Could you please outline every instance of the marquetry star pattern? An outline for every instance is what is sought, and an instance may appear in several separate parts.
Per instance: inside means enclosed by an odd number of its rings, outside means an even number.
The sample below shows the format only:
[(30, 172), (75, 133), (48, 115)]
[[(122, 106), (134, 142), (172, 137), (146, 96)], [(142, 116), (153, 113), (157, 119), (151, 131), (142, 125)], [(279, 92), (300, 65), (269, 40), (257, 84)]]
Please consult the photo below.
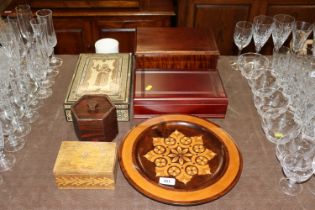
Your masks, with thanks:
[(154, 148), (143, 156), (147, 159), (155, 164), (155, 175), (158, 177), (175, 177), (179, 181), (186, 184), (195, 176), (200, 175), (207, 175), (211, 174), (211, 171), (208, 162), (215, 157), (216, 153), (212, 151), (204, 146), (202, 136), (198, 136), (188, 137), (182, 133), (175, 129), (167, 138), (155, 137), (153, 139), (153, 144)]

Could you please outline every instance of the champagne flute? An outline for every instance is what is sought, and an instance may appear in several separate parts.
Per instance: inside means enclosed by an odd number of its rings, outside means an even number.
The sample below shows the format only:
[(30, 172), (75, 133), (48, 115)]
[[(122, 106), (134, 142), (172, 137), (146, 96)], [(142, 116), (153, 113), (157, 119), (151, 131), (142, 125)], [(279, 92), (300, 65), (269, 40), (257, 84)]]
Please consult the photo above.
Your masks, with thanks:
[(34, 78), (39, 86), (39, 89), (36, 96), (40, 99), (44, 99), (49, 97), (52, 95), (51, 82), (47, 77), (47, 69), (49, 65), (48, 57), (46, 49), (47, 49), (47, 34), (45, 33), (46, 25), (45, 20), (41, 21), (35, 18), (30, 21), (32, 27), (34, 31), (34, 36), (35, 42), (31, 44), (33, 47), (29, 49), (28, 58), (28, 70), (33, 70), (28, 73), (35, 73), (36, 76), (32, 78)]
[(253, 36), (255, 47), (256, 53), (259, 53), (262, 48), (265, 44), (269, 38), (271, 34), (272, 30), (273, 18), (269, 16), (263, 15), (259, 15), (254, 18), (253, 25)]
[[(237, 22), (235, 27), (234, 36), (233, 35), (235, 45), (238, 47), (238, 59), (241, 53), (242, 49), (249, 45), (250, 42), (252, 37), (252, 23), (248, 21), (240, 21), (238, 22)], [(231, 64), (234, 70), (239, 70), (238, 67), (238, 63), (236, 60), (235, 62)]]
[(15, 7), (17, 18), (18, 25), (23, 38), (26, 40), (26, 44), (28, 48), (31, 46), (31, 42), (33, 41), (33, 33), (32, 28), (30, 24), (30, 20), (32, 19), (32, 13), (30, 5), (26, 4), (20, 4)]
[(274, 48), (275, 52), (278, 52), (280, 48), (287, 39), (291, 32), (294, 26), (295, 22), (295, 18), (289, 15), (285, 14), (278, 14), (273, 17), (274, 23), (273, 21), (272, 37), (274, 45)]
[(57, 39), (53, 23), (52, 14), (52, 10), (48, 9), (41, 9), (37, 11), (36, 12), (37, 19), (42, 20), (46, 20), (47, 30), (47, 40), (50, 59), (50, 67), (52, 67), (54, 71), (54, 74), (58, 74), (58, 70), (56, 68), (60, 67), (62, 64), (62, 59), (54, 55), (54, 48), (57, 44)]

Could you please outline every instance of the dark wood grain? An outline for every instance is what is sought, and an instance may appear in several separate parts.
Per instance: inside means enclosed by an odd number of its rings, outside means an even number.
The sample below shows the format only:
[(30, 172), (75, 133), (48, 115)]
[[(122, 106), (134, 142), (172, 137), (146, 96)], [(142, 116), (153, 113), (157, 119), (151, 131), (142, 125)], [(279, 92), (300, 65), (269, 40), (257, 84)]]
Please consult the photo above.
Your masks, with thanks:
[(135, 55), (136, 67), (137, 69), (148, 68), (177, 69), (215, 69), (217, 64), (217, 60), (220, 53), (219, 52), (212, 31), (208, 30), (192, 28), (186, 28), (157, 27), (153, 28), (138, 28), (136, 35), (136, 46)]
[(70, 0), (66, 1), (50, 0), (46, 1), (40, 0), (30, 0), (30, 5), (34, 8), (41, 8), (45, 7), (50, 8), (89, 8), (93, 7), (102, 8), (136, 8), (140, 7), (140, 6), (144, 0), (96, 0), (92, 1), (80, 0)]
[(90, 24), (84, 20), (80, 18), (54, 18), (54, 25), (57, 37), (58, 43), (55, 49), (55, 53), (59, 54), (62, 53), (75, 54), (79, 54), (83, 52), (91, 52), (95, 49), (92, 47), (94, 43), (90, 34), (91, 28)]
[[(58, 42), (56, 49), (56, 53), (63, 54), (74, 54), (95, 52), (94, 44), (98, 39), (108, 37), (117, 39), (120, 43), (120, 52), (134, 52), (134, 40), (136, 28), (145, 26), (156, 27), (170, 26), (172, 23), (172, 19), (175, 15), (175, 12), (172, 0), (161, 0), (157, 1), (143, 0), (132, 0), (110, 1), (102, 0), (98, 1), (78, 0), (70, 0), (64, 1), (50, 0), (44, 1), (38, 0), (34, 0), (29, 2), (32, 6), (34, 13), (37, 9), (46, 8), (51, 8), (53, 11), (53, 18), (57, 34)], [(19, 0), (12, 0), (12, 2), (6, 9), (13, 11), (16, 5), (22, 2)]]
[[(165, 71), (160, 69), (156, 71), (147, 71), (143, 70), (135, 72), (135, 90), (133, 102), (134, 118), (146, 118), (161, 114), (191, 114), (203, 117), (224, 117), (228, 106), (228, 99), (226, 95), (219, 75), (217, 71)], [(147, 88), (151, 85), (151, 89)]]
[[(220, 128), (208, 121), (187, 115), (164, 115), (147, 120), (135, 127), (125, 138), (120, 148), (119, 155), (119, 162), (123, 173), (130, 184), (143, 194), (155, 200), (169, 204), (184, 205), (190, 205), (204, 203), (215, 199), (222, 196), (232, 188), (237, 182), (242, 169), (242, 158), (232, 138), (228, 135)], [(175, 175), (169, 175), (167, 177), (176, 179), (175, 185), (164, 185), (159, 182), (158, 168), (161, 167), (171, 168), (173, 164), (179, 167), (182, 165), (181, 174), (190, 165), (195, 165), (198, 169), (198, 173), (188, 178), (188, 182), (183, 183), (179, 176)], [(168, 165), (162, 166), (156, 163), (156, 158), (169, 159), (165, 156), (173, 157), (173, 150), (168, 150), (168, 147), (175, 148), (190, 148), (184, 152), (188, 152), (191, 159), (179, 164), (174, 160)], [(205, 150), (201, 153), (195, 153), (193, 148), (196, 146), (194, 139), (197, 136), (203, 140), (198, 142), (198, 146), (201, 146), (209, 152), (213, 152), (214, 156), (208, 160), (205, 166), (210, 169), (211, 173), (200, 175), (201, 166), (194, 162), (199, 157), (204, 155)], [(156, 147), (161, 144), (166, 150), (156, 153)], [(166, 143), (171, 135), (171, 140), (178, 142), (175, 146)], [(147, 154), (152, 154), (157, 156), (153, 162), (149, 160)], [(187, 138), (191, 141), (183, 145), (180, 139)], [(180, 134), (177, 139), (175, 134)]]
[[(302, 20), (310, 22), (315, 22), (315, 18), (314, 14), (315, 10), (315, 2), (311, 0), (288, 0), (286, 1), (280, 0), (207, 0), (178, 0), (178, 11), (177, 16), (178, 26), (185, 26), (201, 28), (211, 28), (214, 32), (217, 43), (221, 54), (226, 55), (237, 54), (237, 48), (233, 42), (233, 35), (236, 21), (247, 20), (252, 21), (255, 16), (264, 14), (273, 16), (280, 13), (293, 15), (298, 20)], [(272, 52), (273, 44), (270, 38), (270, 40), (262, 50), (262, 54), (269, 54)], [(243, 51), (254, 51), (253, 43)]]
[(118, 19), (99, 19), (94, 22), (93, 29), (95, 30), (93, 34), (97, 39), (109, 37), (117, 39), (119, 42), (120, 47), (119, 48), (119, 52), (134, 52), (135, 44), (135, 32), (137, 27), (156, 26), (156, 27), (165, 26), (170, 26), (170, 22), (169, 17), (165, 17), (157, 16), (159, 17), (151, 16), (140, 16), (138, 17), (131, 17), (126, 21), (126, 17)]
[(114, 140), (118, 133), (118, 126), (116, 108), (108, 96), (104, 95), (83, 95), (71, 108), (71, 113), (73, 121), (74, 128), (77, 136), (80, 140), (85, 141), (110, 141)]

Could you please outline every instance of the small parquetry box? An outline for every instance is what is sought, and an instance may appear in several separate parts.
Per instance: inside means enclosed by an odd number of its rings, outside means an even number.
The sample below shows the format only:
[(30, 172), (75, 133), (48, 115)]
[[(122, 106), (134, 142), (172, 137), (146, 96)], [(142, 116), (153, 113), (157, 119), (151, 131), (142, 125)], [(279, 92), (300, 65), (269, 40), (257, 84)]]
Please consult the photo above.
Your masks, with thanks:
[(61, 189), (115, 189), (116, 165), (116, 143), (106, 142), (91, 142), (69, 141), (63, 141), (60, 148), (53, 170), (55, 176), (57, 187)]

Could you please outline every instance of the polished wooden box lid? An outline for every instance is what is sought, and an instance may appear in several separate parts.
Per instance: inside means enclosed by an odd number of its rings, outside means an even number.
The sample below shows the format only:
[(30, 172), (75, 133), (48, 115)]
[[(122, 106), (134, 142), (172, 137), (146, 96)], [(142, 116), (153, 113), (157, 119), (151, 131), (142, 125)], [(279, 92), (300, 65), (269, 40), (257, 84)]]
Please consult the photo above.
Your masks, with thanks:
[(97, 94), (93, 95), (85, 95), (80, 98), (71, 108), (71, 112), (75, 131), (78, 138), (83, 141), (113, 141), (118, 133), (118, 126), (116, 108), (107, 95), (101, 94)]
[(189, 28), (184, 28), (178, 27), (174, 28), (166, 27), (161, 28), (157, 27), (153, 28), (148, 28), (145, 27), (141, 28), (137, 28), (136, 37), (136, 48), (135, 52), (136, 60), (136, 69), (146, 68), (189, 69), (216, 69), (217, 61), (219, 53), (213, 32), (209, 29)]
[(155, 71), (135, 71), (135, 90), (133, 103), (134, 117), (137, 118), (145, 118), (160, 114), (193, 114), (202, 117), (224, 117), (225, 115), (228, 104), (228, 100), (219, 75), (218, 71), (174, 71), (157, 70)]

